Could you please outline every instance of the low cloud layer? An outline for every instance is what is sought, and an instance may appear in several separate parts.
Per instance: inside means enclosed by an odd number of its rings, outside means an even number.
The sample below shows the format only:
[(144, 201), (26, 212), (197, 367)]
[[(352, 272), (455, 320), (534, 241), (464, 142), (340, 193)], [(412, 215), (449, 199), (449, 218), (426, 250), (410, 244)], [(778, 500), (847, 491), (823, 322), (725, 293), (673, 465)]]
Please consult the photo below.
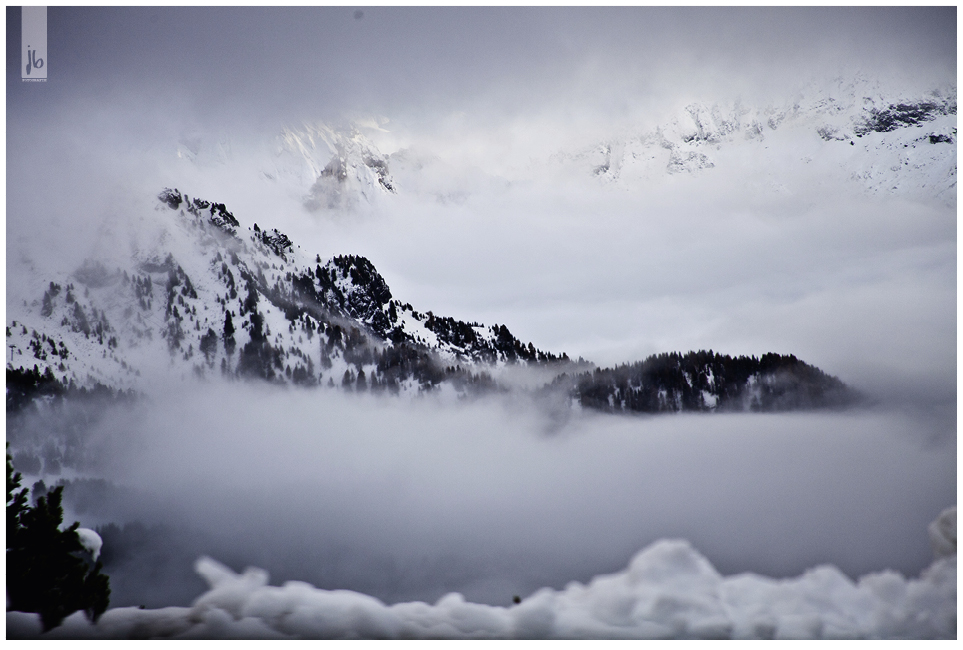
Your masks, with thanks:
[(886, 410), (812, 414), (620, 417), (575, 413), (561, 429), (527, 404), (489, 400), (443, 406), (433, 397), (413, 401), (231, 384), (189, 388), (156, 400), (152, 408), (112, 413), (88, 436), (91, 460), (83, 473), (108, 479), (100, 499), (82, 499), (84, 485), (68, 488), (67, 504), (86, 526), (135, 522), (157, 528), (153, 538), (126, 549), (131, 556), (115, 565), (117, 604), (188, 603), (198, 592), (165, 582), (145, 564), (149, 557), (166, 557), (170, 571), (189, 576), (192, 559), (206, 553), (240, 570), (248, 565), (266, 568), (276, 580), (303, 579), (321, 587), (353, 589), (392, 602), (435, 599), (453, 590), (476, 602), (506, 605), (507, 599), (619, 569), (638, 549), (665, 537), (689, 539), (724, 575), (750, 571), (781, 578), (822, 563), (833, 563), (852, 577), (890, 567), (912, 577), (931, 561), (926, 524), (955, 499), (955, 439), (947, 434), (947, 423)]

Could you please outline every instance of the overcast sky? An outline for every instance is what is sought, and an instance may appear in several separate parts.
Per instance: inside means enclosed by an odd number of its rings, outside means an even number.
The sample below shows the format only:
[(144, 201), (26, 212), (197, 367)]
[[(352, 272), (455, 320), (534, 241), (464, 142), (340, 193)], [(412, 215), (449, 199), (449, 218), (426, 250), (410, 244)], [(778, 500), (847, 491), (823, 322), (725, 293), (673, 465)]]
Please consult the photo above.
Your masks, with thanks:
[(509, 113), (547, 102), (575, 110), (619, 111), (626, 99), (718, 86), (746, 85), (757, 90), (780, 86), (798, 75), (840, 65), (926, 77), (955, 72), (955, 8), (560, 8), (363, 8), (359, 19), (354, 8), (60, 8), (48, 9), (49, 76), (47, 85), (19, 83), (19, 11), (8, 7), (8, 108), (13, 115), (81, 100), (105, 102), (138, 96), (190, 107), (200, 119), (218, 120), (237, 115), (274, 119), (311, 117), (344, 110), (402, 113), (494, 108)]

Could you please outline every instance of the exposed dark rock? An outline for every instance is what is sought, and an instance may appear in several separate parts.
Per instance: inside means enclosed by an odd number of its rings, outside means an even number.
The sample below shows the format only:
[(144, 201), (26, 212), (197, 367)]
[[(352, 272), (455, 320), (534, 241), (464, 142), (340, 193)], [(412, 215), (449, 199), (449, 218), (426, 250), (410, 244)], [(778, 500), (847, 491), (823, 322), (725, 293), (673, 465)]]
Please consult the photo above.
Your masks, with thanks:
[(854, 127), (855, 133), (860, 136), (872, 132), (887, 132), (906, 127), (919, 125), (926, 122), (931, 121), (942, 115), (956, 114), (956, 101), (943, 100), (941, 101), (927, 101), (905, 104), (891, 104), (885, 109), (872, 109), (868, 116)]

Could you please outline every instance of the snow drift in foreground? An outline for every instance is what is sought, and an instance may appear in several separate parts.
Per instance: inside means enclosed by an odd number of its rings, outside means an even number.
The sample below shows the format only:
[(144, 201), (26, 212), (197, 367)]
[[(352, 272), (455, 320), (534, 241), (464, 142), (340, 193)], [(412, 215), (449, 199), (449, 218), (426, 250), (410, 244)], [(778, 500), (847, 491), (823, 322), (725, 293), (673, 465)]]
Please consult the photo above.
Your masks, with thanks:
[[(929, 529), (937, 560), (915, 580), (890, 571), (865, 575), (855, 583), (832, 565), (816, 567), (795, 578), (778, 580), (751, 574), (724, 577), (685, 540), (661, 540), (640, 551), (622, 573), (598, 576), (587, 585), (572, 582), (562, 591), (543, 588), (510, 608), (466, 602), (460, 593), (447, 594), (434, 605), (418, 602), (387, 605), (372, 597), (352, 591), (318, 589), (306, 583), (293, 581), (270, 587), (266, 571), (249, 567), (241, 576), (213, 560), (201, 557), (194, 567), (211, 587), (190, 608), (172, 607), (154, 610), (119, 608), (107, 611), (94, 626), (78, 611), (43, 638), (696, 638), (956, 638), (956, 507), (944, 511)], [(41, 634), (38, 615), (7, 612), (7, 638), (37, 637)]]

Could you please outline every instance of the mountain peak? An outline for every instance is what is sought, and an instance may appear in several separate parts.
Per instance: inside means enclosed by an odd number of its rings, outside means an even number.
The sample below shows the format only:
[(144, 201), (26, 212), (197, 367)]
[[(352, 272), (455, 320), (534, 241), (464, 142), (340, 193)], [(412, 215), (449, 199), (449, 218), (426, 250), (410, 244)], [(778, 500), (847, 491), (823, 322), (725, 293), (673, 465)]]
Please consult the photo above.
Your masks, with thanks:
[(541, 390), (561, 393), (573, 403), (594, 409), (634, 411), (784, 409), (845, 404), (851, 395), (841, 383), (791, 356), (765, 355), (759, 360), (700, 353), (663, 355), (629, 366), (584, 373), (592, 364), (545, 352), (518, 340), (505, 325), (486, 326), (418, 310), (393, 298), (387, 282), (367, 257), (341, 254), (322, 264), (319, 255), (311, 262), (284, 233), (254, 224), (247, 239), (237, 235), (238, 222), (223, 204), (185, 195), (168, 187), (156, 196), (173, 232), (178, 222), (190, 246), (171, 236), (161, 239), (176, 247), (135, 254), (126, 268), (111, 268), (98, 259), (89, 260), (70, 276), (51, 280), (37, 300), (8, 325), (9, 369), (18, 385), (29, 385), (102, 386), (122, 390), (140, 385), (142, 375), (219, 376), (295, 384), (339, 386), (356, 390), (425, 391), (449, 384), (458, 394), (510, 389), (491, 374), (512, 366), (536, 367), (549, 383)]
[(185, 210), (196, 217), (204, 219), (218, 228), (231, 235), (235, 235), (240, 224), (222, 203), (212, 203), (195, 197), (193, 200), (188, 200), (176, 189), (166, 188), (158, 195), (158, 199), (172, 209), (176, 210), (185, 202)]
[(362, 202), (371, 202), (380, 194), (396, 193), (395, 183), (389, 171), (388, 160), (354, 123), (337, 130), (321, 123), (304, 124), (298, 129), (285, 128), (278, 138), (275, 173), (267, 176), (292, 174), (300, 178), (303, 184), (309, 186), (303, 203), (309, 210), (351, 208)]

